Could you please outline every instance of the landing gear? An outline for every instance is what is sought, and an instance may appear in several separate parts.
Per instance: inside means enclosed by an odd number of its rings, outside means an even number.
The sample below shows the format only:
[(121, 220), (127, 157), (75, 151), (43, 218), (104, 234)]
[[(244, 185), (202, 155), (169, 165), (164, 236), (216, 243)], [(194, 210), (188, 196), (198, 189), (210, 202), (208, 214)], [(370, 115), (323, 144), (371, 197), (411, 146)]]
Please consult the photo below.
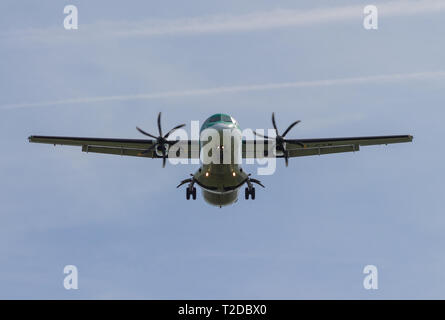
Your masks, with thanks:
[(177, 187), (178, 188), (184, 184), (188, 183), (188, 185), (186, 189), (186, 199), (189, 200), (191, 196), (193, 200), (196, 200), (196, 189), (194, 186), (195, 180), (192, 174), (191, 173), (192, 178), (186, 179), (182, 181), (181, 182)]
[(250, 190), (249, 187), (246, 187), (245, 190), (245, 199), (248, 200), (249, 198), (249, 194), (250, 196), (250, 197), (253, 201), (255, 198), (255, 188), (253, 187), (252, 186)]
[(250, 199), (255, 200), (255, 187), (253, 187), (252, 183), (258, 184), (259, 185), (264, 188), (264, 186), (259, 180), (252, 178), (250, 178), (250, 174), (249, 173), (248, 177), (245, 182), (246, 182), (247, 186), (245, 189), (245, 199), (248, 200), (250, 195)]
[(188, 186), (186, 189), (186, 199), (189, 200), (190, 200), (190, 196), (192, 196), (192, 199), (195, 200), (196, 200), (196, 188), (194, 187), (191, 188), (191, 190)]

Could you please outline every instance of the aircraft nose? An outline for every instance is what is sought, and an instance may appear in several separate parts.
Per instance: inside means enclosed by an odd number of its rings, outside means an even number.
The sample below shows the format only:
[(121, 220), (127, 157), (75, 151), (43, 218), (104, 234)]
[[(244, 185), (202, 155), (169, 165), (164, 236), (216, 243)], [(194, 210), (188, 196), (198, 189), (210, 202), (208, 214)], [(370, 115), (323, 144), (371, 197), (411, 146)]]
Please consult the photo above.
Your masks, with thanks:
[(222, 123), (218, 123), (214, 124), (211, 128), (212, 128), (219, 131), (225, 130), (229, 130), (233, 129), (233, 125), (232, 124)]
[[(217, 148), (222, 152), (224, 148), (223, 145), (226, 138), (231, 136), (232, 135), (232, 131), (234, 128), (234, 126), (230, 124), (224, 123), (216, 123), (207, 129), (211, 130), (215, 130), (219, 136), (219, 139), (217, 139), (218, 142), (213, 141), (212, 144), (217, 144)], [(208, 140), (205, 137), (204, 140)]]

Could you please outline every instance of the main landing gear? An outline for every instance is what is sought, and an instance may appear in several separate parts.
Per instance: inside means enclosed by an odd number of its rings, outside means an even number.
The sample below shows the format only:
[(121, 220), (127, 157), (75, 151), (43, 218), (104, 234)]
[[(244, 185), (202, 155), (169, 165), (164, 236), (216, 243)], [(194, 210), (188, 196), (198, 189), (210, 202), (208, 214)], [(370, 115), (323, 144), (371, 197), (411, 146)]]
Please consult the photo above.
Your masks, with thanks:
[(190, 200), (190, 196), (192, 196), (192, 199), (195, 200), (196, 200), (196, 188), (194, 187), (191, 188), (191, 190), (188, 186), (186, 189), (186, 199), (189, 200)]
[(184, 184), (189, 183), (189, 184), (186, 189), (186, 199), (189, 200), (191, 196), (193, 200), (196, 200), (196, 189), (194, 186), (195, 180), (192, 174), (191, 173), (192, 178), (186, 179), (182, 181), (181, 182), (177, 187), (178, 188)]
[(255, 198), (255, 187), (252, 187), (250, 190), (247, 186), (245, 189), (245, 199), (248, 200), (249, 198), (249, 194), (251, 198), (253, 201)]
[(245, 199), (248, 200), (250, 195), (250, 197), (253, 201), (255, 198), (255, 187), (253, 187), (252, 183), (258, 184), (259, 185), (264, 188), (264, 186), (259, 180), (252, 178), (250, 178), (250, 174), (249, 174), (247, 179), (246, 180), (247, 187), (245, 189)]

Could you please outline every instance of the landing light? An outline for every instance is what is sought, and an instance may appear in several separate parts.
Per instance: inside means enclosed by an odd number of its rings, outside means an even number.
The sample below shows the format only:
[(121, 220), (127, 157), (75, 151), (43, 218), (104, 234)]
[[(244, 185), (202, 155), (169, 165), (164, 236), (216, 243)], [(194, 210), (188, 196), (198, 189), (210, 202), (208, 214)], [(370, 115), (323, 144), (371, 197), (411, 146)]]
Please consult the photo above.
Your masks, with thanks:
[(209, 176), (209, 172), (206, 172), (205, 175), (207, 178)]
[(236, 175), (236, 173), (234, 172), (232, 172), (232, 176), (235, 177)]

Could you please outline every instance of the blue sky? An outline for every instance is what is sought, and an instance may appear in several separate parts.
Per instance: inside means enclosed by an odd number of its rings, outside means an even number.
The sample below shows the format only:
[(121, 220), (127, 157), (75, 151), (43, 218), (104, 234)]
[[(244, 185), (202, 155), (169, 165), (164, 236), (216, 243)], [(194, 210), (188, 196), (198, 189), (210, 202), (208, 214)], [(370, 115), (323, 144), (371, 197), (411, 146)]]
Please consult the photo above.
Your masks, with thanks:
[[(442, 203), (444, 191), (443, 152), (445, 84), (443, 52), (445, 48), (444, 1), (382, 1), (373, 3), (382, 8), (378, 30), (368, 31), (363, 28), (361, 9), (368, 1), (250, 1), (163, 1), (67, 1), (8, 1), (1, 1), (0, 40), (0, 215), (0, 298), (90, 298), (181, 298), (228, 298), (340, 299), (445, 298), (444, 216)], [(157, 113), (161, 111), (165, 128), (192, 120), (202, 121), (215, 112), (230, 113), (245, 128), (270, 128), (270, 112), (275, 111), (279, 126), (284, 129), (292, 120), (303, 120), (290, 134), (296, 138), (399, 134), (414, 134), (414, 143), (386, 146), (364, 147), (357, 153), (292, 159), (287, 169), (280, 161), (275, 175), (260, 177), (267, 189), (257, 191), (256, 201), (239, 200), (237, 204), (221, 209), (207, 205), (198, 192), (198, 201), (185, 201), (185, 192), (174, 187), (198, 166), (169, 166), (162, 170), (160, 161), (81, 153), (79, 148), (28, 144), (26, 137), (32, 134), (140, 138), (135, 125), (154, 132)], [(217, 88), (404, 74), (427, 73), (421, 77), (395, 77), (389, 81), (369, 81), (304, 87), (130, 99), (133, 95)], [(63, 5), (74, 4), (79, 8), (79, 31), (63, 30)], [(79, 291), (63, 289), (63, 266), (74, 263), (79, 269)], [(379, 269), (379, 290), (368, 291), (363, 288), (363, 268), (370, 263)], [(90, 98), (120, 96), (128, 98), (95, 100)], [(73, 104), (69, 99), (84, 99)]]

